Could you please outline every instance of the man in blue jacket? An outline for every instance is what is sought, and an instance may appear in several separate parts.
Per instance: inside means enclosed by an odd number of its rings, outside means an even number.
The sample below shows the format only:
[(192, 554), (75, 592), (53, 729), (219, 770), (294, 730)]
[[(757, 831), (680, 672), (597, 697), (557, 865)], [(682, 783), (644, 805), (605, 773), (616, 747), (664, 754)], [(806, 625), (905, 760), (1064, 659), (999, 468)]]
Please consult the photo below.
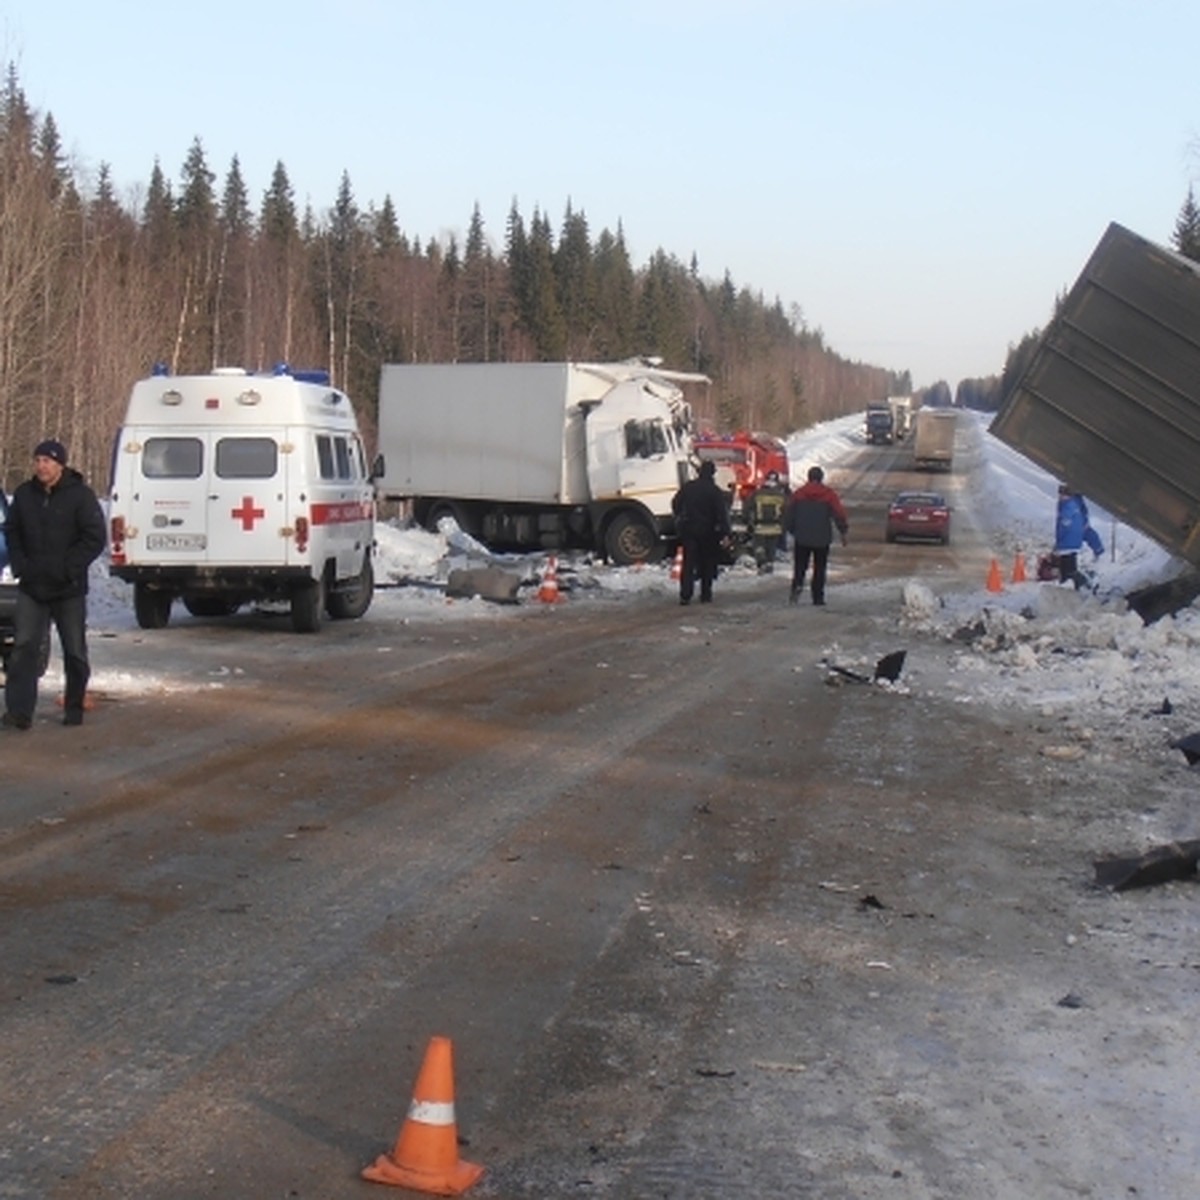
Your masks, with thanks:
[(1058, 564), (1060, 582), (1072, 582), (1078, 590), (1086, 581), (1078, 568), (1078, 554), (1085, 543), (1092, 549), (1095, 559), (1103, 553), (1103, 544), (1099, 536), (1091, 526), (1086, 501), (1066, 484), (1059, 484), (1056, 519), (1055, 548)]
[(106, 546), (105, 520), (96, 497), (79, 472), (67, 466), (67, 452), (61, 441), (45, 440), (34, 451), (34, 476), (20, 485), (13, 496), (5, 528), (12, 569), (19, 582), (15, 623), (15, 639), (6, 674), (4, 726), (18, 730), (29, 730), (37, 700), (39, 656), (51, 620), (60, 638), (65, 678), (64, 721), (66, 725), (82, 725), (85, 695), (90, 672), (86, 643), (86, 599), (89, 567)]

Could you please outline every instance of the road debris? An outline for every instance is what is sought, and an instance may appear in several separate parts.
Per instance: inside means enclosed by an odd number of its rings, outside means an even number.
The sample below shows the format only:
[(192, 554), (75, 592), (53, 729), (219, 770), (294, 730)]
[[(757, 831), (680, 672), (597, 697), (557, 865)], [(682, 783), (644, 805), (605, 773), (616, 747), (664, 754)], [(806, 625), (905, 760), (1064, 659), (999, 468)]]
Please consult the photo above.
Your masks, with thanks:
[(1094, 864), (1096, 884), (1116, 891), (1152, 886), (1196, 876), (1200, 852), (1200, 838), (1155, 847), (1137, 856), (1117, 856), (1096, 860)]

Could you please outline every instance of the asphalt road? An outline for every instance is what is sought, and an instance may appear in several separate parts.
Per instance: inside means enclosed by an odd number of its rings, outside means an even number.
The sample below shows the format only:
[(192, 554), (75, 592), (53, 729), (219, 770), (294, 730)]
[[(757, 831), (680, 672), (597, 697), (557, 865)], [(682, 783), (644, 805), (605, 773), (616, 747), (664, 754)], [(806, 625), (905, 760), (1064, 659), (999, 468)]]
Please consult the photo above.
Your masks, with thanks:
[(940, 586), (977, 585), (989, 553), (970, 508), (970, 447), (952, 479), (956, 533), (950, 548), (884, 545), (882, 505), (908, 478), (903, 450), (870, 449), (846, 476), (853, 544), (835, 554), (828, 609), (787, 605), (779, 576), (686, 610), (652, 595), (505, 609), (483, 624), (392, 622), (375, 614), (302, 638), (278, 618), (180, 619), (165, 630), (93, 640), (95, 661), (170, 676), (162, 694), (103, 697), (82, 730), (62, 729), (46, 699), (34, 731), (0, 740), (0, 1198), (325, 1198), (387, 1195), (359, 1170), (393, 1146), (430, 1036), (453, 1040), (460, 1154), (487, 1169), (470, 1194), (485, 1197), (820, 1197), (825, 1198), (1176, 1197), (1191, 1193), (1200, 1163), (1194, 896), (1184, 887), (1158, 889), (1131, 903), (1093, 888), (1083, 830), (1128, 814), (1129, 778), (1073, 775), (1042, 757), (1038, 714), (953, 709), (936, 687), (948, 648), (905, 639), (914, 688), (895, 691), (833, 678), (822, 663), (870, 659), (900, 646), (891, 582), (921, 571)]

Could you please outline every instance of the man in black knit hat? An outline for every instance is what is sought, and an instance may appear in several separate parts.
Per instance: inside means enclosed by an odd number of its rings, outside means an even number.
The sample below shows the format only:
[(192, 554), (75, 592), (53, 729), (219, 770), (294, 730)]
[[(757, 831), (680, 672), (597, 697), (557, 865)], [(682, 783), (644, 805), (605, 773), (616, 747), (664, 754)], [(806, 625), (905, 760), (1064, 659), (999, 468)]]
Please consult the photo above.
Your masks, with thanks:
[(19, 581), (14, 642), (6, 676), (4, 726), (18, 730), (30, 729), (37, 699), (40, 649), (52, 620), (61, 644), (65, 679), (64, 720), (65, 725), (82, 725), (85, 695), (90, 673), (86, 642), (86, 599), (89, 567), (106, 546), (105, 520), (96, 496), (78, 471), (67, 465), (67, 450), (61, 442), (52, 439), (41, 442), (34, 451), (34, 474), (15, 491), (5, 528), (13, 573)]

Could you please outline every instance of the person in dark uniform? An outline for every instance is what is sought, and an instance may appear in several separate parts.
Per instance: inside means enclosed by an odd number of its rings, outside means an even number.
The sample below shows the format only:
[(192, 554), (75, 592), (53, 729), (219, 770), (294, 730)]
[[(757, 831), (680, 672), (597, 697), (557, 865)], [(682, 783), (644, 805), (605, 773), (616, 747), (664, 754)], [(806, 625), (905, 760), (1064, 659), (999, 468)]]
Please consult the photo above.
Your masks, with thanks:
[(759, 573), (772, 573), (783, 531), (782, 518), (788, 495), (787, 490), (776, 471), (770, 471), (761, 486), (754, 492), (749, 505), (749, 513), (753, 552)]
[(90, 675), (86, 643), (86, 601), (89, 567), (106, 546), (105, 520), (96, 496), (78, 471), (67, 466), (67, 451), (61, 442), (53, 439), (41, 442), (34, 451), (34, 476), (20, 485), (13, 496), (5, 528), (12, 569), (18, 580), (15, 639), (6, 674), (4, 726), (18, 730), (29, 730), (37, 700), (40, 654), (51, 620), (57, 629), (62, 649), (65, 680), (64, 725), (82, 725), (86, 690)]
[(715, 463), (707, 460), (701, 464), (698, 477), (684, 484), (675, 495), (672, 502), (677, 534), (683, 548), (682, 574), (680, 580), (680, 604), (690, 604), (697, 580), (699, 584), (699, 599), (702, 604), (711, 602), (714, 582), (717, 574), (721, 543), (730, 536), (730, 520), (728, 504), (725, 494), (715, 481)]

